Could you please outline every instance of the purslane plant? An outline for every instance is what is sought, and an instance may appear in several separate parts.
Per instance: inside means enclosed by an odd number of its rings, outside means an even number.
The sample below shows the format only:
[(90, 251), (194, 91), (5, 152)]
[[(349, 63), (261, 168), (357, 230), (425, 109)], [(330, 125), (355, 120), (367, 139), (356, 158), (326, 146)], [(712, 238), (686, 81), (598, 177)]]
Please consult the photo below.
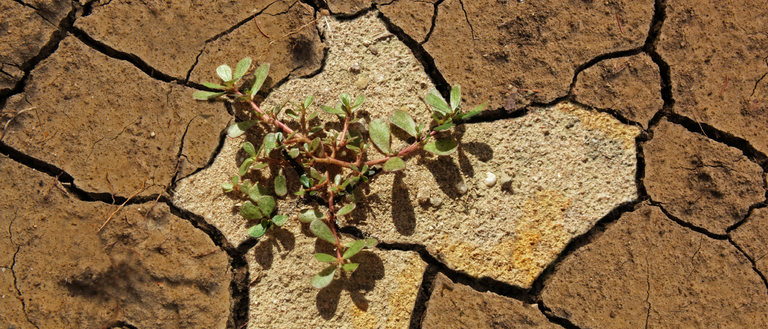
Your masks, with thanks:
[[(484, 109), (485, 103), (464, 114), (461, 108), (461, 94), (459, 85), (452, 87), (448, 103), (434, 88), (427, 93), (425, 100), (433, 109), (432, 119), (436, 123), (430, 130), (422, 123), (416, 123), (411, 115), (401, 110), (394, 110), (388, 118), (378, 118), (371, 121), (366, 129), (350, 129), (350, 125), (358, 122), (357, 112), (366, 100), (363, 94), (355, 98), (343, 92), (334, 106), (319, 105), (320, 110), (338, 117), (343, 127), (341, 132), (324, 128), (320, 125), (310, 127), (310, 123), (320, 113), (316, 110), (312, 111), (314, 96), (309, 96), (299, 103), (286, 102), (269, 110), (262, 109), (254, 101), (254, 97), (261, 88), (268, 74), (269, 64), (264, 64), (253, 70), (253, 81), (248, 87), (238, 83), (251, 71), (252, 60), (244, 57), (233, 70), (225, 64), (216, 69), (222, 84), (202, 83), (207, 87), (217, 91), (198, 91), (192, 96), (199, 100), (221, 100), (246, 103), (252, 110), (252, 120), (238, 122), (229, 127), (227, 133), (229, 137), (241, 136), (260, 122), (270, 127), (258, 147), (246, 141), (241, 148), (251, 157), (244, 160), (231, 180), (222, 184), (224, 191), (242, 194), (248, 198), (239, 209), (245, 219), (259, 222), (248, 230), (249, 235), (260, 238), (268, 229), (281, 226), (287, 222), (289, 216), (275, 213), (276, 205), (275, 197), (285, 197), (288, 192), (284, 169), (295, 166), (304, 169), (299, 178), (301, 189), (294, 194), (321, 198), (328, 208), (328, 215), (316, 209), (306, 209), (298, 213), (298, 220), (309, 224), (310, 231), (319, 238), (335, 246), (335, 255), (316, 253), (313, 257), (330, 265), (312, 278), (311, 284), (318, 289), (329, 285), (339, 268), (352, 273), (360, 264), (350, 262), (350, 258), (363, 249), (375, 246), (376, 239), (362, 239), (342, 244), (337, 225), (337, 218), (347, 215), (355, 209), (357, 200), (355, 190), (374, 176), (379, 165), (384, 172), (394, 172), (405, 168), (404, 158), (421, 148), (442, 157), (457, 150), (458, 142), (448, 139), (434, 141), (436, 133), (454, 128), (457, 121), (476, 115)], [(279, 169), (274, 175), (274, 191), (269, 191), (259, 182), (251, 182), (244, 178), (250, 171), (266, 168), (270, 164), (276, 164)], [(393, 151), (390, 146), (391, 137), (390, 123), (416, 140), (400, 151)], [(367, 156), (373, 149), (384, 156), (370, 161)], [(281, 120), (281, 113), (292, 120), (290, 126)]]

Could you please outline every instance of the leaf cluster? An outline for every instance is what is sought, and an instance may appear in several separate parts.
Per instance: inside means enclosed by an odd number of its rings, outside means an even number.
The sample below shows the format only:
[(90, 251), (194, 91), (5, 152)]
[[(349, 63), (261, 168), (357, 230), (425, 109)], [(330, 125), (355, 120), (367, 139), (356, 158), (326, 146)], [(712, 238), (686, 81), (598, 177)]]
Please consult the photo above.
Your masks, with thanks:
[[(267, 132), (258, 146), (246, 141), (241, 148), (250, 156), (242, 162), (237, 173), (221, 187), (227, 192), (240, 193), (249, 199), (240, 206), (240, 213), (245, 219), (259, 221), (247, 231), (251, 236), (261, 237), (271, 228), (282, 226), (290, 217), (276, 213), (276, 198), (285, 197), (289, 192), (283, 170), (288, 167), (298, 167), (304, 169), (299, 177), (300, 189), (292, 193), (321, 199), (328, 207), (328, 215), (316, 209), (304, 209), (298, 215), (299, 221), (309, 224), (310, 231), (319, 238), (335, 246), (336, 255), (320, 253), (314, 255), (318, 261), (331, 264), (311, 279), (313, 287), (323, 288), (331, 282), (339, 268), (348, 272), (354, 271), (359, 265), (348, 260), (364, 248), (375, 247), (375, 239), (362, 239), (342, 244), (337, 228), (336, 219), (352, 212), (358, 201), (356, 190), (377, 172), (373, 168), (380, 165), (384, 172), (398, 171), (406, 167), (405, 158), (421, 148), (441, 157), (453, 153), (459, 145), (457, 141), (450, 139), (435, 140), (438, 133), (452, 128), (459, 121), (480, 113), (486, 104), (481, 104), (465, 114), (461, 108), (461, 91), (458, 85), (452, 88), (449, 102), (445, 101), (435, 89), (429, 90), (424, 100), (432, 107), (434, 125), (416, 122), (410, 114), (401, 110), (394, 110), (387, 118), (374, 118), (363, 131), (350, 129), (350, 125), (359, 121), (358, 112), (367, 99), (364, 95), (353, 96), (343, 92), (335, 104), (313, 107), (315, 97), (311, 95), (296, 103), (287, 101), (269, 110), (262, 109), (252, 100), (268, 75), (269, 65), (264, 63), (253, 72), (253, 82), (241, 91), (238, 83), (249, 73), (252, 63), (250, 58), (245, 58), (238, 63), (234, 71), (227, 65), (220, 65), (216, 71), (222, 82), (218, 84), (204, 82), (205, 86), (217, 91), (197, 91), (193, 98), (200, 100), (222, 99), (227, 101), (248, 103), (253, 110), (253, 119), (232, 124), (227, 131), (229, 137), (241, 136), (260, 122), (272, 127), (272, 131)], [(250, 172), (268, 168), (272, 163), (280, 168), (274, 176), (274, 191), (269, 191), (259, 182), (251, 182), (245, 178)], [(397, 127), (416, 140), (403, 150), (393, 150), (391, 146), (391, 126)], [(341, 132), (311, 124), (320, 111), (336, 116), (343, 126)], [(369, 154), (375, 151), (382, 156), (369, 161)], [(283, 122), (283, 118), (290, 120), (290, 126)]]

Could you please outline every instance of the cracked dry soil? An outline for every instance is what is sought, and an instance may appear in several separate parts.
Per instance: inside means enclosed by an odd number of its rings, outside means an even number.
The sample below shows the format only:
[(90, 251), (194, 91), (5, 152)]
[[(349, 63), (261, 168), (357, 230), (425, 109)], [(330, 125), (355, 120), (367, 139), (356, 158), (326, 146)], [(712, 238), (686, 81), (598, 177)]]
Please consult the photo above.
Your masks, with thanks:
[[(0, 0), (0, 328), (264, 328), (268, 327), (443, 328), (569, 328), (768, 327), (768, 215), (766, 211), (768, 156), (768, 10), (762, 2), (656, 0), (552, 3), (492, 0), (408, 0), (197, 2), (186, 0), (92, 1)], [(224, 138), (223, 131), (243, 112), (220, 103), (194, 102), (191, 96), (222, 62), (232, 64), (246, 55), (273, 65), (262, 96), (267, 103), (317, 85), (328, 86), (325, 104), (339, 91), (365, 93), (379, 104), (369, 114), (382, 117), (395, 108), (424, 111), (418, 96), (433, 86), (445, 95), (458, 82), (468, 106), (489, 100), (489, 110), (459, 129), (463, 149), (444, 160), (414, 154), (408, 172), (376, 178), (363, 204), (341, 231), (348, 235), (370, 234), (385, 243), (365, 255), (359, 273), (320, 291), (309, 288), (312, 248), (323, 250), (298, 223), (260, 240), (244, 238), (236, 215), (225, 228), (211, 216), (222, 209), (199, 210), (180, 201), (179, 192), (192, 185), (202, 194), (220, 195), (218, 183), (196, 184), (225, 157), (231, 162), (239, 141)], [(482, 185), (488, 171), (500, 180), (488, 189)], [(464, 183), (468, 192), (456, 192), (455, 181)], [(397, 99), (386, 94), (388, 87), (398, 92)], [(351, 73), (349, 59), (360, 65)]]

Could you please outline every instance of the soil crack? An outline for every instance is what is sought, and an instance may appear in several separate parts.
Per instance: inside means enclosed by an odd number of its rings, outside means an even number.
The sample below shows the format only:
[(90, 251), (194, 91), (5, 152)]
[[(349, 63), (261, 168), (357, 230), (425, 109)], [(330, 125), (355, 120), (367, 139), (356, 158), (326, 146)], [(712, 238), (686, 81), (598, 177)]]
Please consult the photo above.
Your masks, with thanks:
[[(711, 239), (720, 240), (727, 240), (728, 238), (727, 234), (719, 234), (713, 233), (705, 229), (682, 220), (673, 215), (668, 211), (664, 207), (664, 203), (651, 200), (650, 204), (659, 208), (666, 216), (679, 225), (686, 228), (701, 234), (705, 235)], [(739, 221), (740, 223), (743, 219)]]

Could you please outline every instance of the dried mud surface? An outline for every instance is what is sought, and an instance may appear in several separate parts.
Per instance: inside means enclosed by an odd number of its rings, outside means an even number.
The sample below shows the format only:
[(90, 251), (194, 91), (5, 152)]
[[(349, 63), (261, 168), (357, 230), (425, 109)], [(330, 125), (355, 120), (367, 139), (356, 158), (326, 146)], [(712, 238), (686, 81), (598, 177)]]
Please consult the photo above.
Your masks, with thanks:
[[(553, 3), (483, 0), (237, 1), (0, 1), (0, 328), (238, 328), (287, 327), (412, 328), (479, 327), (574, 328), (669, 327), (768, 327), (768, 238), (766, 204), (768, 177), (768, 9), (760, 1), (618, 1)], [(243, 108), (191, 99), (203, 81), (215, 81), (214, 68), (223, 62), (232, 65), (244, 55), (273, 66), (258, 99), (268, 105), (316, 93), (316, 104), (332, 105), (338, 92), (369, 95), (366, 121), (403, 108), (419, 117), (429, 113), (422, 96), (432, 86), (446, 96), (452, 84), (461, 84), (466, 105), (489, 101), (489, 110), (456, 129), (463, 147), (451, 157), (437, 158), (419, 152), (408, 159), (408, 170), (374, 179), (357, 209), (342, 223), (345, 240), (368, 234), (385, 243), (358, 256), (361, 269), (320, 291), (310, 287), (309, 278), (322, 267), (311, 255), (332, 249), (296, 220), (258, 240), (244, 235), (249, 224), (237, 216), (238, 199), (221, 194), (220, 179), (237, 168), (240, 140), (223, 137), (228, 124), (244, 119)], [(314, 205), (299, 196), (280, 200), (279, 208), (287, 212)], [(407, 144), (397, 133), (393, 148)], [(255, 143), (263, 136), (257, 133), (245, 137)], [(485, 186), (489, 172), (498, 179)]]

